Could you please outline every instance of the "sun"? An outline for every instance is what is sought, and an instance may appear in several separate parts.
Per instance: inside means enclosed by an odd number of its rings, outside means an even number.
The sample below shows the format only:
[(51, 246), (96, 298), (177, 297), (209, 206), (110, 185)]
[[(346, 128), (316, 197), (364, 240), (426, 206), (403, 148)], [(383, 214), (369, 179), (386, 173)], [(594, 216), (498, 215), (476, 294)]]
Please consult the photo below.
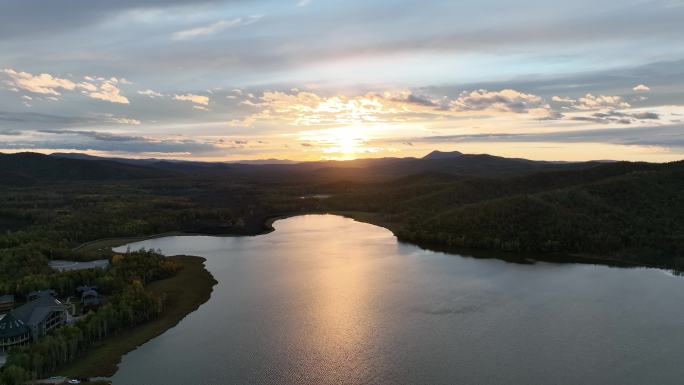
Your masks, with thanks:
[(320, 150), (324, 154), (323, 158), (333, 160), (350, 160), (358, 158), (361, 154), (374, 153), (379, 149), (368, 145), (370, 139), (367, 133), (369, 128), (359, 125), (346, 126), (317, 130), (312, 130), (303, 132), (298, 139)]

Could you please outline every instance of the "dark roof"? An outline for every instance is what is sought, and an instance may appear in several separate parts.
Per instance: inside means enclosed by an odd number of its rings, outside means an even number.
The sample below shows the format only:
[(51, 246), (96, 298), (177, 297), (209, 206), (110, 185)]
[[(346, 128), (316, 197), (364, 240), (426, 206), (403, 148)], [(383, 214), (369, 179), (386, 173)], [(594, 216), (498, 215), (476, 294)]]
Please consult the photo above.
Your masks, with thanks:
[(90, 289), (91, 290), (84, 291), (82, 294), (82, 298), (90, 296), (97, 297), (100, 295), (94, 290)]
[(50, 296), (42, 296), (15, 309), (10, 314), (28, 325), (34, 325), (38, 324), (54, 311), (62, 311), (66, 308), (60, 301)]
[(12, 303), (16, 300), (15, 299), (13, 295), (3, 295), (1, 296), (0, 297), (0, 303)]
[(9, 338), (23, 335), (29, 332), (28, 328), (23, 321), (17, 319), (11, 312), (4, 317), (0, 321), (0, 338)]
[(47, 296), (56, 297), (57, 295), (56, 291), (51, 289), (46, 290), (34, 291), (33, 291), (28, 294), (28, 298), (38, 297), (42, 297)]
[(94, 286), (83, 285), (82, 286), (78, 286), (76, 289), (77, 292), (83, 292), (91, 290), (97, 290), (98, 288), (97, 286), (93, 285)]

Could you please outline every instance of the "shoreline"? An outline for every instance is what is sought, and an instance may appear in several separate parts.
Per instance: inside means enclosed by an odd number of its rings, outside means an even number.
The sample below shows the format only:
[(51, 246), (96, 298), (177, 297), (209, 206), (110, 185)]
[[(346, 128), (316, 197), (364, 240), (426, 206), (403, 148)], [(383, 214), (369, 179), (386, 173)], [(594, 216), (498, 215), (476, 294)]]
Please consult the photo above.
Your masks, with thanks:
[[(168, 257), (181, 260), (184, 268), (175, 277), (150, 283), (147, 288), (161, 294), (173, 293), (170, 297), (182, 298), (168, 303), (163, 314), (157, 319), (107, 338), (102, 344), (74, 363), (58, 371), (59, 375), (78, 377), (108, 378), (114, 375), (123, 356), (172, 328), (210, 299), (214, 287), (218, 282), (206, 268), (204, 257), (183, 255)], [(459, 250), (438, 245), (429, 245), (406, 241), (397, 237), (398, 241), (431, 251), (457, 255), (467, 258), (488, 259), (497, 259), (512, 263), (532, 264), (537, 262), (587, 264), (627, 268), (650, 268), (677, 271), (671, 267), (646, 264), (602, 257), (574, 255), (530, 255), (482, 250)], [(396, 237), (392, 224), (384, 222), (373, 213), (361, 212), (327, 211), (329, 212), (285, 213), (266, 217), (263, 221), (263, 230), (250, 235), (236, 234), (207, 234), (172, 232), (137, 237), (107, 238), (84, 243), (75, 249), (80, 249), (88, 247), (117, 247), (130, 243), (172, 236), (206, 236), (229, 237), (264, 235), (275, 231), (273, 224), (279, 220), (305, 215), (336, 215), (383, 228), (389, 231)], [(187, 277), (188, 272), (195, 277)], [(194, 290), (185, 290), (190, 286)], [(193, 288), (198, 285), (198, 289)]]
[(362, 223), (366, 223), (384, 228), (391, 232), (399, 242), (410, 244), (425, 250), (459, 255), (463, 257), (482, 259), (498, 259), (513, 263), (524, 263), (528, 264), (536, 262), (584, 264), (601, 265), (612, 267), (633, 268), (653, 268), (674, 271), (678, 271), (675, 267), (669, 265), (625, 260), (606, 256), (555, 253), (551, 254), (534, 254), (509, 252), (498, 250), (468, 249), (460, 249), (438, 244), (422, 243), (403, 239), (398, 236), (392, 223), (380, 220), (376, 213), (368, 212), (341, 211), (295, 212), (276, 214), (262, 218), (262, 230), (246, 234), (227, 233), (223, 234), (215, 234), (174, 231), (146, 236), (132, 237), (106, 238), (87, 242), (76, 247), (75, 251), (83, 248), (96, 246), (113, 248), (136, 242), (173, 236), (204, 236), (227, 237), (254, 236), (264, 235), (275, 231), (273, 225), (276, 221), (304, 215), (336, 215), (348, 218)]
[(153, 282), (147, 285), (145, 289), (167, 298), (164, 304), (164, 309), (158, 318), (108, 337), (98, 346), (90, 350), (73, 362), (57, 371), (57, 375), (73, 378), (75, 377), (104, 378), (112, 377), (116, 372), (123, 356), (178, 325), (183, 319), (196, 310), (210, 299), (215, 286), (218, 282), (207, 269), (205, 263), (207, 259), (196, 256), (179, 255), (168, 257), (180, 261), (183, 265), (182, 269), (173, 277)]
[[(113, 237), (97, 239), (83, 243), (73, 248), (72, 251), (85, 253), (97, 251), (104, 252), (113, 253), (112, 249), (133, 243), (162, 238), (176, 236), (203, 236), (226, 237), (241, 237), (245, 236), (249, 237), (263, 235), (276, 231), (272, 224), (279, 220), (302, 215), (306, 215), (327, 214), (325, 213), (298, 213), (287, 213), (274, 215), (265, 217), (262, 221), (262, 230), (245, 234), (227, 233), (207, 233), (191, 232), (173, 231), (148, 235), (124, 237)], [(328, 213), (334, 215), (339, 215), (332, 213)]]

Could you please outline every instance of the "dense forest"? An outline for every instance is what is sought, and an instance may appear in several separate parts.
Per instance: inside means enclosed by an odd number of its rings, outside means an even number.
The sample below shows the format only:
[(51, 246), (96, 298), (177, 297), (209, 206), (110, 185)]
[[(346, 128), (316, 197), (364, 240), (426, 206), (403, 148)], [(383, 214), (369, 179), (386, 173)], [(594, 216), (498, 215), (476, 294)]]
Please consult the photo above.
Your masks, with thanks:
[(354, 190), (337, 195), (325, 203), (329, 210), (365, 212), (374, 214), (365, 218), (391, 228), (400, 239), (429, 246), (521, 252), (540, 257), (545, 255), (568, 256), (593, 257), (637, 264), (655, 265), (680, 269), (684, 267), (684, 192), (684, 161), (658, 165), (643, 163), (618, 162), (599, 165), (586, 169), (541, 172), (518, 177), (493, 179), (439, 175), (423, 175), (370, 186), (358, 186)]
[[(118, 160), (21, 154), (0, 156), (0, 175), (20, 175), (15, 182), (0, 184), (0, 286), (0, 290), (9, 291), (23, 275), (47, 273), (49, 259), (90, 259), (103, 257), (75, 249), (79, 244), (101, 238), (142, 236), (173, 231), (214, 234), (257, 234), (266, 230), (265, 219), (276, 215), (313, 212), (364, 213), (363, 218), (390, 228), (403, 240), (429, 245), (516, 252), (586, 255), (647, 264), (678, 266), (682, 256), (683, 206), (684, 163), (655, 164), (622, 162), (602, 163), (550, 163), (476, 155), (434, 152), (424, 159), (404, 158), (257, 166), (214, 163)], [(332, 199), (300, 199), (315, 193), (331, 194)], [(45, 178), (46, 172), (60, 177)]]
[[(145, 283), (171, 275), (178, 267), (166, 263), (162, 257), (152, 252), (134, 253), (116, 262), (111, 252), (77, 247), (83, 243), (104, 238), (145, 236), (169, 232), (254, 235), (268, 230), (267, 218), (300, 213), (341, 213), (390, 228), (400, 239), (433, 248), (521, 253), (537, 258), (552, 256), (557, 260), (574, 260), (577, 256), (684, 270), (684, 162), (661, 164), (619, 162), (553, 163), (454, 153), (433, 153), (425, 159), (387, 159), (276, 165), (241, 165), (185, 162), (145, 161), (49, 156), (34, 154), (0, 155), (0, 294), (15, 294), (21, 301), (29, 291), (52, 288), (64, 297), (83, 283), (96, 284), (111, 300), (97, 312), (23, 350), (12, 354), (0, 377), (7, 384), (51, 373), (106, 335), (153, 318), (161, 302), (144, 290)], [(86, 260), (109, 258), (112, 262), (110, 269), (58, 273), (47, 265), (51, 259)], [(314, 193), (331, 195), (327, 200), (311, 197)]]

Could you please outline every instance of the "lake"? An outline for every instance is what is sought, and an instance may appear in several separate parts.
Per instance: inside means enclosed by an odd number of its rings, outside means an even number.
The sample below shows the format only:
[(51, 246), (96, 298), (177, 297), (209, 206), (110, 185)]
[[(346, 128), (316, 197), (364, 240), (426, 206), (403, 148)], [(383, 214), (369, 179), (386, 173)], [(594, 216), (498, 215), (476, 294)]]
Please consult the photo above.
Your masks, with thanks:
[(607, 384), (680, 384), (684, 379), (684, 279), (657, 269), (612, 267), (580, 264), (515, 264), (495, 259), (481, 259), (429, 251), (398, 241), (389, 230), (333, 215), (306, 215), (276, 221), (272, 233), (251, 237), (174, 236), (134, 243), (127, 246), (161, 249), (165, 255), (186, 254), (206, 257), (208, 268), (218, 281), (210, 300), (172, 329), (125, 356), (113, 381), (114, 385), (265, 384)]

